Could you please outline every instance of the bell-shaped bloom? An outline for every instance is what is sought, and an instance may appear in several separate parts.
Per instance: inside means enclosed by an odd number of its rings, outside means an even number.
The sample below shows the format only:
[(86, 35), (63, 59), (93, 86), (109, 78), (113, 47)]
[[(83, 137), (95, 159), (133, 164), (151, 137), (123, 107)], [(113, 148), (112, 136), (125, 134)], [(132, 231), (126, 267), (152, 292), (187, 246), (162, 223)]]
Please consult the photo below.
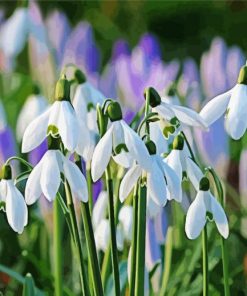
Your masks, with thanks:
[(142, 174), (146, 175), (147, 196), (148, 204), (150, 199), (152, 199), (154, 203), (160, 206), (164, 206), (168, 200), (174, 199), (179, 202), (180, 202), (182, 198), (182, 194), (181, 185), (178, 177), (176, 173), (164, 162), (160, 156), (156, 154), (148, 155), (152, 164), (150, 169), (148, 170), (143, 169), (139, 164), (135, 164), (131, 167), (122, 180), (119, 191), (119, 198), (122, 203), (128, 196), (134, 187), (137, 183)]
[[(48, 134), (48, 126), (56, 127), (55, 134), (59, 134), (66, 149), (70, 151), (74, 151), (76, 147), (78, 142), (79, 132), (79, 127), (75, 112), (70, 102), (68, 101), (55, 101), (51, 107), (31, 122), (26, 129), (24, 133), (22, 144), (22, 152), (26, 153), (32, 150), (41, 144), (44, 140)], [(52, 132), (54, 134), (54, 128)]]
[(28, 178), (25, 190), (25, 196), (27, 204), (30, 205), (37, 201), (42, 193), (46, 198), (50, 202), (54, 200), (59, 189), (61, 181), (61, 173), (65, 176), (71, 188), (72, 196), (80, 201), (87, 202), (88, 200), (88, 193), (87, 186), (85, 178), (76, 164), (71, 161), (67, 158), (58, 150), (48, 150), (37, 165), (34, 168)]
[(124, 239), (129, 242), (131, 242), (132, 238), (133, 214), (133, 210), (132, 206), (126, 205), (125, 205), (120, 209), (118, 217), (119, 221), (119, 222), (122, 226)]
[(29, 29), (29, 20), (28, 9), (26, 8), (17, 8), (14, 12), (12, 16), (8, 19), (2, 27), (0, 33), (0, 46), (4, 53), (7, 57), (14, 57), (14, 58), (21, 52), (24, 47), (27, 40)]
[[(191, 158), (191, 156), (186, 145), (185, 145), (183, 137), (179, 134), (174, 140), (173, 144), (173, 148), (169, 155), (166, 157), (164, 161), (175, 171), (179, 179), (180, 183), (183, 181), (184, 173), (188, 177), (191, 182), (196, 190), (198, 190), (200, 181), (203, 176), (203, 174), (200, 169)], [(182, 200), (182, 195), (181, 198)]]
[(124, 167), (129, 167), (133, 162), (133, 160), (136, 160), (140, 166), (148, 170), (151, 166), (151, 164), (149, 156), (148, 151), (140, 137), (122, 120), (122, 115), (120, 107), (117, 102), (111, 102), (107, 108), (114, 110), (116, 106), (117, 112), (113, 111), (115, 117), (117, 113), (117, 118), (110, 118), (112, 121), (108, 130), (100, 140), (95, 148), (93, 155), (91, 166), (92, 177), (93, 181), (97, 181), (101, 177), (107, 166), (112, 156), (117, 163)]
[(189, 208), (186, 216), (185, 229), (186, 234), (189, 239), (196, 239), (200, 234), (204, 227), (207, 222), (212, 220), (206, 215), (212, 215), (212, 219), (216, 224), (218, 230), (221, 235), (226, 239), (229, 234), (229, 228), (227, 218), (225, 213), (222, 207), (215, 197), (211, 193), (209, 189), (209, 185), (202, 189), (201, 183), (205, 180), (209, 184), (208, 178), (203, 177), (200, 183), (200, 187), (195, 199), (192, 203)]
[(247, 66), (243, 66), (240, 71), (239, 75), (238, 82), (233, 88), (226, 92), (217, 96), (208, 102), (201, 111), (200, 114), (207, 123), (209, 125), (210, 125), (220, 118), (226, 112), (225, 125), (226, 130), (233, 140), (237, 140), (241, 138), (245, 132), (247, 127), (246, 113), (247, 103)]
[(8, 222), (12, 229), (16, 232), (20, 234), (23, 232), (24, 228), (27, 224), (28, 220), (28, 215), (27, 206), (24, 198), (20, 191), (15, 187), (14, 181), (10, 178), (3, 178), (0, 182), (0, 202), (4, 202), (5, 204), (5, 208)]
[(79, 128), (83, 136), (79, 136), (78, 143), (76, 148), (76, 152), (83, 157), (83, 159), (87, 162), (91, 160), (96, 143), (96, 139), (98, 131), (97, 122), (96, 105), (98, 103), (102, 104), (105, 97), (102, 93), (95, 88), (88, 82), (84, 82), (77, 86), (73, 100), (73, 106), (75, 110), (79, 124)]
[(16, 130), (17, 138), (20, 142), (22, 140), (24, 133), (28, 125), (35, 119), (40, 115), (47, 109), (48, 103), (46, 99), (41, 95), (35, 94), (33, 94), (28, 97), (20, 113), (19, 114), (17, 121), (17, 125)]

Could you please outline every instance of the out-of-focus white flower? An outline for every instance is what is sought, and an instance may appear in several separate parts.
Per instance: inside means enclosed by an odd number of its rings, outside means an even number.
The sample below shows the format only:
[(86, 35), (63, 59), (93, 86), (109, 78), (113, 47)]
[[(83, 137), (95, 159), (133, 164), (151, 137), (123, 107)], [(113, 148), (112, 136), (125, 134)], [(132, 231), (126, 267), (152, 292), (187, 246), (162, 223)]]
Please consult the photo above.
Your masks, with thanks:
[(1, 29), (0, 34), (0, 47), (3, 51), (6, 56), (11, 57), (16, 57), (23, 49), (25, 45), (28, 36), (30, 25), (29, 20), (28, 9), (26, 8), (17, 8), (14, 12), (12, 16), (8, 19)]
[(221, 205), (211, 193), (209, 189), (209, 180), (205, 177), (203, 177), (200, 182), (199, 190), (195, 199), (192, 203), (189, 208), (186, 216), (185, 229), (186, 234), (189, 239), (195, 239), (199, 236), (205, 225), (207, 221), (211, 221), (207, 216), (208, 213), (212, 214), (212, 218), (215, 222), (218, 230), (221, 235), (226, 239), (229, 234), (229, 228), (227, 218), (225, 213)]
[(11, 179), (12, 175), (10, 166), (5, 166), (3, 170), (3, 178), (0, 182), (0, 202), (5, 202), (5, 208), (8, 222), (12, 229), (16, 232), (20, 234), (23, 232), (24, 228), (27, 224), (28, 220), (28, 213), (27, 208), (24, 197), (21, 193), (16, 187), (13, 180)]
[(132, 238), (133, 214), (133, 210), (132, 206), (126, 205), (125, 205), (120, 209), (118, 217), (119, 221), (121, 224), (123, 229), (123, 233), (124, 239), (125, 239), (129, 242), (131, 242)]
[(176, 136), (173, 142), (173, 148), (169, 155), (163, 160), (176, 172), (176, 173), (179, 179), (180, 183), (183, 181), (183, 176), (185, 172), (187, 176), (188, 177), (195, 188), (197, 190), (198, 190), (200, 181), (203, 176), (203, 174), (200, 169), (191, 158), (191, 155), (190, 155), (186, 145), (185, 145), (183, 136), (179, 135), (177, 136)]
[[(55, 136), (59, 134), (66, 149), (72, 152), (77, 147), (79, 135), (79, 126), (77, 118), (74, 110), (69, 100), (69, 84), (68, 80), (63, 76), (60, 80), (59, 78), (56, 88), (56, 100), (50, 108), (35, 119), (29, 124), (24, 133), (22, 144), (22, 152), (26, 153), (32, 150), (41, 144), (49, 133), (51, 133)], [(51, 127), (50, 131), (47, 127)]]
[(37, 117), (43, 113), (47, 108), (48, 104), (46, 99), (41, 95), (37, 94), (33, 94), (28, 97), (18, 117), (17, 122), (16, 132), (18, 141), (21, 141), (24, 134), (25, 130), (30, 123)]
[(6, 121), (6, 117), (3, 105), (2, 104), (0, 100), (0, 131), (4, 130), (7, 124)]
[(180, 202), (182, 198), (182, 194), (181, 185), (180, 181), (176, 173), (164, 162), (160, 156), (156, 154), (156, 146), (151, 140), (147, 145), (150, 155), (149, 156), (151, 163), (151, 167), (147, 171), (138, 164), (134, 164), (124, 177), (121, 183), (119, 191), (119, 198), (122, 203), (127, 197), (132, 190), (135, 184), (137, 184), (138, 180), (142, 175), (146, 175), (147, 196), (147, 200), (152, 199), (156, 204), (160, 206), (164, 206), (168, 200), (174, 199)]
[(58, 150), (48, 150), (37, 165), (34, 168), (28, 178), (25, 190), (25, 196), (27, 204), (30, 205), (34, 203), (41, 196), (42, 192), (46, 198), (50, 202), (54, 200), (59, 189), (61, 181), (61, 173), (63, 173), (69, 184), (72, 192), (72, 196), (80, 201), (87, 202), (88, 200), (88, 191), (86, 182), (85, 178), (76, 164), (71, 161), (67, 158)]
[(237, 84), (233, 88), (226, 92), (215, 97), (207, 103), (201, 111), (200, 114), (205, 121), (210, 125), (220, 118), (226, 112), (225, 123), (225, 127), (227, 132), (233, 139), (237, 140), (241, 138), (245, 132), (247, 127), (246, 113), (247, 103), (247, 66), (245, 65), (240, 70)]
[(151, 164), (148, 152), (143, 142), (139, 136), (122, 120), (122, 114), (120, 106), (117, 102), (111, 102), (108, 106), (107, 110), (111, 121), (111, 125), (105, 134), (100, 140), (95, 148), (92, 160), (91, 168), (92, 172), (92, 177), (93, 181), (97, 181), (101, 177), (107, 166), (112, 156), (116, 162), (124, 167), (129, 167), (135, 159), (143, 168), (149, 169), (151, 166)]

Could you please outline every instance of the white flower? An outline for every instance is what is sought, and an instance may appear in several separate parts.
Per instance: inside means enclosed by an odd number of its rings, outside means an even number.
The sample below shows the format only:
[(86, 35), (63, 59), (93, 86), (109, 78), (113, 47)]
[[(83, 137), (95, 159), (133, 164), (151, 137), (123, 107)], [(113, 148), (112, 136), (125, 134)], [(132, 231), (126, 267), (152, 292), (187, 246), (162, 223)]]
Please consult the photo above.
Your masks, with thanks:
[(94, 228), (95, 228), (99, 225), (101, 220), (106, 217), (107, 207), (107, 203), (108, 195), (106, 191), (101, 191), (94, 205), (92, 213), (92, 223)]
[(28, 220), (28, 213), (27, 208), (24, 197), (23, 196), (20, 191), (16, 188), (12, 179), (4, 179), (0, 181), (0, 202), (5, 202), (7, 219), (9, 224), (14, 231), (20, 234), (23, 232), (24, 228), (27, 224)]
[(125, 200), (132, 190), (134, 186), (137, 182), (141, 175), (146, 175), (147, 197), (148, 202), (150, 203), (149, 199), (152, 199), (156, 204), (160, 206), (164, 206), (168, 200), (174, 199), (180, 202), (182, 198), (182, 194), (180, 181), (177, 175), (174, 170), (169, 167), (162, 159), (159, 155), (153, 154), (149, 156), (152, 166), (147, 170), (143, 169), (139, 164), (135, 164), (131, 167), (122, 180), (119, 191), (119, 196), (121, 203)]
[[(209, 185), (207, 185), (206, 188), (200, 188), (195, 199), (192, 203), (189, 208), (186, 216), (185, 229), (186, 234), (189, 239), (194, 239), (198, 237), (203, 229), (208, 219), (207, 217), (207, 213), (211, 213), (220, 234), (225, 238), (227, 238), (229, 234), (229, 228), (227, 218), (224, 211), (222, 207), (216, 199), (209, 190)], [(208, 178), (203, 177), (201, 181), (205, 181), (209, 184)]]
[(26, 129), (24, 133), (22, 144), (22, 152), (26, 153), (32, 150), (38, 146), (43, 142), (47, 135), (49, 126), (54, 126), (58, 129), (57, 133), (61, 136), (62, 141), (66, 149), (70, 151), (74, 151), (77, 145), (79, 136), (79, 125), (75, 113), (74, 109), (69, 101), (55, 101), (51, 107), (31, 122)]
[[(143, 168), (148, 169), (151, 167), (151, 163), (149, 159), (149, 155), (147, 149), (144, 144), (140, 137), (122, 120), (122, 114), (120, 114), (119, 118), (112, 120), (111, 124), (109, 128), (105, 134), (100, 140), (95, 148), (92, 160), (91, 167), (92, 177), (93, 181), (97, 181), (101, 177), (107, 166), (112, 156), (116, 162), (124, 167), (129, 167), (135, 159)], [(117, 110), (118, 112), (120, 107), (116, 102), (112, 103), (113, 105), (117, 104), (118, 105)]]
[(96, 104), (98, 103), (102, 104), (104, 99), (104, 95), (92, 86), (88, 81), (77, 86), (75, 94), (73, 100), (73, 106), (75, 110), (79, 124), (80, 131), (84, 135), (79, 137), (78, 144), (76, 148), (76, 152), (83, 157), (86, 162), (91, 161), (93, 153), (96, 143), (96, 138), (98, 130), (97, 123), (97, 116), (95, 108)]
[(54, 200), (58, 191), (61, 182), (61, 178), (60, 174), (63, 173), (69, 184), (72, 192), (72, 196), (80, 201), (87, 202), (88, 200), (88, 193), (87, 186), (85, 178), (76, 164), (71, 161), (65, 157), (63, 155), (59, 150), (48, 150), (37, 165), (34, 168), (28, 178), (25, 190), (25, 196), (27, 204), (30, 205), (34, 203), (41, 195), (43, 193), (46, 198), (50, 202)]
[(43, 113), (47, 108), (48, 104), (47, 105), (47, 101), (42, 95), (34, 94), (28, 97), (18, 117), (17, 122), (16, 132), (18, 141), (21, 141), (24, 134), (25, 130), (30, 123), (31, 122), (37, 117)]
[(179, 134), (174, 140), (173, 144), (173, 148), (169, 155), (163, 160), (176, 172), (176, 173), (181, 183), (183, 179), (183, 173), (186, 173), (187, 177), (188, 177), (195, 188), (197, 191), (199, 188), (199, 183), (201, 179), (203, 176), (203, 174), (200, 169), (191, 158), (187, 146), (185, 145), (183, 137)]
[(28, 36), (29, 28), (30, 25), (28, 11), (26, 8), (17, 8), (14, 12), (13, 14), (6, 22), (3, 26), (0, 33), (0, 46), (2, 49), (5, 55), (9, 57), (16, 57), (23, 49)]
[(123, 237), (129, 242), (131, 242), (132, 238), (133, 214), (133, 210), (132, 206), (126, 205), (120, 208), (119, 215), (118, 214), (119, 223), (121, 223), (123, 231)]
[(240, 71), (239, 75), (238, 82), (233, 88), (226, 92), (217, 96), (208, 102), (201, 111), (200, 114), (209, 126), (213, 123), (218, 119), (224, 114), (226, 114), (225, 119), (225, 126), (226, 130), (231, 137), (236, 140), (240, 139), (246, 131), (247, 125), (247, 120), (246, 118), (247, 114), (246, 110), (247, 106), (247, 82), (246, 80), (247, 66), (243, 66)]

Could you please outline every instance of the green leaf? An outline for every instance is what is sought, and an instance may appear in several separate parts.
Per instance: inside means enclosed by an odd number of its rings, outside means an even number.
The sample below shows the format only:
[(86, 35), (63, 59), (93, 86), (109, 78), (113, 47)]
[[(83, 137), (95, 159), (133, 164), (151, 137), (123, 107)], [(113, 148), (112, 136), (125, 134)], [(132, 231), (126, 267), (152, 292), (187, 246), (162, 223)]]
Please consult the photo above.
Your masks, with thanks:
[[(127, 281), (127, 261), (121, 261), (119, 265), (120, 285), (120, 289), (121, 295), (124, 295), (125, 285), (126, 287)], [(113, 275), (111, 274), (107, 282), (106, 288), (106, 292), (105, 295), (110, 295), (108, 296), (114, 295), (114, 284)]]
[(35, 288), (35, 285), (31, 274), (28, 273), (25, 278), (25, 282), (23, 288), (23, 296), (33, 296), (37, 295)]

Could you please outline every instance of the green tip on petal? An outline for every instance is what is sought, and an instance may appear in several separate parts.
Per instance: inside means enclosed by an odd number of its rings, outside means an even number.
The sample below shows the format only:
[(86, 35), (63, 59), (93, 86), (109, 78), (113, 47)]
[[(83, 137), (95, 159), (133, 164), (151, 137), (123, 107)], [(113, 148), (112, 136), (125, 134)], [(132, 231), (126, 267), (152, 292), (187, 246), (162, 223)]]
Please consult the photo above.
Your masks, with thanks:
[(47, 138), (48, 148), (48, 150), (60, 150), (61, 138), (59, 137), (54, 137), (50, 134)]
[(173, 149), (176, 150), (182, 150), (184, 146), (184, 140), (183, 136), (179, 135), (175, 137), (173, 143)]
[(2, 168), (1, 175), (2, 179), (8, 180), (12, 179), (12, 170), (10, 165), (3, 165)]
[(74, 76), (76, 80), (78, 83), (78, 84), (82, 84), (86, 82), (86, 77), (84, 73), (79, 69), (76, 69), (74, 73)]
[(156, 154), (156, 146), (154, 142), (150, 140), (145, 143), (145, 144), (147, 148), (150, 155), (152, 155)]
[(55, 100), (62, 101), (70, 101), (70, 84), (68, 80), (67, 79), (65, 74), (63, 74), (59, 80), (57, 82), (55, 92)]
[(117, 121), (122, 119), (122, 111), (119, 103), (114, 101), (114, 103), (112, 100), (112, 103), (111, 101), (107, 107), (107, 113), (109, 117), (112, 122)]
[(144, 93), (145, 101), (146, 99), (147, 93), (149, 93), (149, 103), (151, 107), (154, 107), (152, 108), (159, 106), (161, 102), (161, 98), (157, 91), (152, 87), (147, 87), (149, 88), (146, 88)]
[(247, 85), (247, 67), (246, 65), (242, 67), (241, 68), (239, 74), (237, 83), (240, 84), (242, 84)]
[(200, 181), (199, 186), (199, 190), (204, 191), (208, 191), (210, 187), (210, 183), (207, 177), (203, 177)]

